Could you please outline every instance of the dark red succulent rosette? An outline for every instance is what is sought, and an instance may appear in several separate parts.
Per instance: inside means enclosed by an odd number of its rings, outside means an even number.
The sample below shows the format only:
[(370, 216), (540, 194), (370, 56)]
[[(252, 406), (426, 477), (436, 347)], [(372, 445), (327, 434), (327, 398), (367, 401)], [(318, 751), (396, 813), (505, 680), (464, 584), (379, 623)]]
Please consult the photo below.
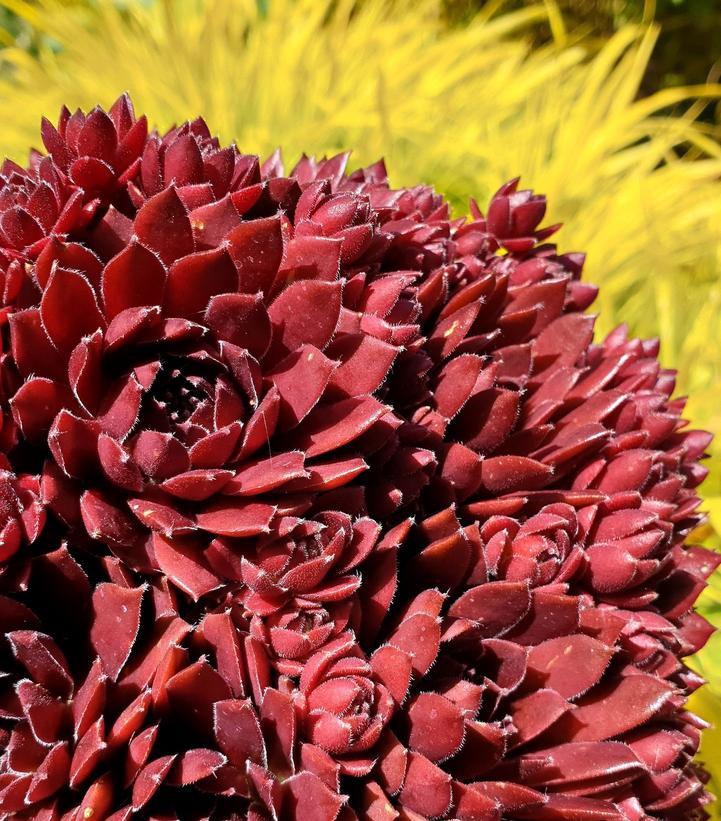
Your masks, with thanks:
[[(268, 687), (269, 674), (262, 650), (247, 634), (247, 625), (229, 596), (219, 600), (193, 625), (179, 615), (180, 604), (172, 587), (162, 577), (143, 584), (118, 559), (108, 558), (95, 566), (92, 581), (65, 547), (34, 558), (28, 604), (2, 596), (0, 608), (5, 636), (4, 663), (14, 686), (3, 688), (2, 715), (13, 726), (4, 736), (3, 811), (17, 818), (127, 818), (137, 815), (152, 817), (170, 806), (178, 817), (236, 817), (235, 810), (250, 803), (255, 772), (271, 760), (276, 772), (290, 774), (285, 723), (294, 727), (295, 715), (290, 696)], [(289, 779), (283, 791), (318, 791), (329, 801), (330, 791), (308, 772), (301, 778)], [(41, 630), (51, 617), (54, 637)], [(261, 723), (273, 746), (264, 747)], [(56, 609), (69, 601), (75, 606), (71, 612)], [(321, 750), (309, 747), (308, 754), (323, 758)]]
[[(47, 458), (42, 473), (45, 499), (58, 516), (96, 540), (146, 558), (146, 565), (161, 569), (170, 544), (180, 537), (249, 538), (267, 532), (273, 520), (331, 506), (333, 501), (316, 502), (318, 495), (339, 489), (367, 470), (369, 462), (381, 448), (410, 463), (420, 452), (418, 474), (433, 455), (402, 442), (402, 422), (374, 394), (401, 347), (353, 327), (343, 330), (343, 280), (339, 278), (343, 240), (299, 234), (283, 215), (244, 220), (224, 214), (217, 245), (208, 247), (193, 234), (200, 218), (189, 212), (173, 185), (144, 203), (122, 239), (128, 243), (105, 262), (102, 250), (78, 245), (94, 263), (81, 270), (61, 265), (69, 242), (52, 237), (32, 269), (43, 294), (38, 306), (14, 312), (9, 319), (8, 395), (16, 430), (17, 449), (29, 463)], [(369, 302), (374, 289), (358, 284), (359, 309), (346, 324), (377, 319)], [(311, 264), (291, 262), (293, 253), (310, 254), (317, 245), (321, 250)], [(365, 505), (351, 494), (333, 498), (355, 510)], [(204, 231), (220, 231), (212, 216), (204, 216)], [(185, 590), (198, 595), (207, 592), (208, 578), (198, 590)], [(101, 220), (92, 234), (105, 230)], [(354, 379), (357, 368), (366, 379)]]
[(699, 520), (697, 492), (708, 435), (686, 429), (672, 374), (658, 367), (658, 343), (629, 339), (623, 328), (593, 344), (593, 287), (579, 281), (584, 259), (546, 244), (545, 199), (510, 182), (495, 195), (485, 217), (473, 202), (470, 221), (452, 218), (446, 201), (426, 187), (392, 190), (382, 163), (347, 175), (347, 154), (320, 161), (305, 156), (287, 176), (278, 152), (265, 162), (218, 143), (201, 119), (157, 135), (122, 97), (109, 112), (62, 112), (58, 126), (42, 124), (48, 156), (33, 155), (29, 170), (6, 163), (0, 188), (3, 288), (0, 379), (2, 474), (0, 478), (0, 813), (18, 819), (248, 819), (252, 821), (361, 821), (443, 819), (466, 821), (672, 821), (705, 817), (704, 773), (692, 762), (704, 723), (684, 709), (685, 696), (702, 683), (681, 661), (706, 641), (711, 628), (691, 609), (719, 557), (683, 541)]
[(282, 526), (266, 536), (259, 537), (255, 556), (243, 556), (241, 570), (244, 587), (236, 596), (249, 623), (250, 635), (262, 645), (273, 669), (285, 676), (300, 676), (308, 659), (342, 633), (363, 632), (371, 638), (377, 633), (396, 589), (397, 551), (408, 533), (410, 522), (406, 520), (379, 539), (380, 525), (367, 517), (352, 519), (341, 511), (331, 511), (292, 523), (290, 532)]
[[(87, 115), (78, 110), (73, 114), (66, 108), (62, 109), (57, 128), (44, 118), (41, 133), (48, 155), (31, 152), (29, 168), (24, 168), (6, 159), (0, 171), (0, 279), (3, 307), (0, 319), (5, 320), (11, 308), (24, 308), (36, 303), (40, 296), (37, 277), (29, 276), (31, 267), (51, 238), (77, 234), (93, 222), (98, 211), (102, 212), (114, 198), (126, 199), (125, 186), (138, 171), (140, 156), (147, 139), (147, 120), (143, 117), (136, 119), (130, 99), (124, 94), (107, 113), (98, 107)], [(83, 270), (90, 260), (87, 251), (72, 243), (60, 252), (61, 263)]]
[[(2, 664), (6, 672), (0, 692), (4, 752), (0, 788), (3, 812), (18, 818), (84, 818), (126, 819), (132, 816), (192, 818), (279, 817), (333, 817), (348, 810), (339, 792), (340, 778), (366, 775), (375, 762), (369, 752), (376, 744), (396, 705), (349, 630), (327, 638), (320, 651), (307, 650), (299, 667), (293, 647), (313, 630), (296, 627), (296, 641), (275, 635), (279, 671), (285, 668), (290, 675), (277, 672), (270, 647), (255, 635), (247, 603), (242, 603), (232, 586), (203, 597), (196, 605), (161, 573), (133, 572), (127, 563), (112, 555), (72, 554), (66, 545), (30, 559), (25, 593), (0, 596), (0, 621), (3, 627)], [(405, 525), (376, 547), (393, 559)], [(373, 546), (375, 537), (362, 525), (353, 532)], [(346, 543), (359, 560), (359, 540)]]

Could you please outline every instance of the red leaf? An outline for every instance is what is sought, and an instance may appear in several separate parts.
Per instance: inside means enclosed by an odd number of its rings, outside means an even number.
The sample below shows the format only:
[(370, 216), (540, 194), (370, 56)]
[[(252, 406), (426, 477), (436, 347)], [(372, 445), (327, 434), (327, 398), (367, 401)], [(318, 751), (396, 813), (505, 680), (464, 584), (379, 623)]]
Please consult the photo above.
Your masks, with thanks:
[(67, 780), (71, 762), (68, 741), (55, 744), (50, 750), (34, 774), (25, 798), (27, 804), (39, 802), (52, 795), (64, 786)]
[(32, 441), (48, 432), (55, 417), (63, 408), (77, 409), (77, 404), (67, 386), (43, 377), (30, 378), (24, 383), (10, 401), (13, 417), (20, 428), (24, 437)]
[(96, 157), (110, 164), (114, 162), (117, 143), (117, 136), (115, 126), (109, 116), (101, 108), (96, 108), (88, 114), (78, 134), (76, 148), (78, 155), (83, 156)]
[(573, 714), (573, 724), (575, 729), (571, 730), (569, 737), (577, 741), (599, 741), (612, 738), (641, 725), (651, 719), (663, 706), (673, 694), (673, 686), (667, 682), (654, 676), (646, 675), (632, 675), (617, 680), (583, 698)]
[(253, 502), (233, 502), (229, 500), (219, 500), (207, 506), (196, 515), (196, 522), (200, 528), (217, 535), (233, 537), (245, 537), (254, 536), (269, 530), (269, 525), (275, 513), (276, 508), (272, 505)]
[(187, 450), (173, 434), (144, 429), (132, 438), (132, 452), (134, 461), (146, 475), (156, 481), (161, 481), (178, 475), (188, 470), (190, 466), (190, 460)]
[(5, 635), (16, 658), (28, 671), (32, 679), (43, 686), (53, 694), (67, 699), (73, 691), (73, 681), (69, 671), (66, 659), (54, 641), (45, 634), (30, 630), (15, 630)]
[(238, 270), (241, 291), (247, 294), (253, 294), (260, 292), (267, 296), (276, 277), (283, 253), (283, 243), (280, 218), (275, 216), (270, 218), (252, 220), (242, 223), (228, 234), (226, 238), (229, 245), (230, 253)]
[(67, 379), (75, 395), (85, 411), (90, 415), (95, 415), (107, 390), (108, 378), (103, 366), (103, 333), (99, 330), (89, 337), (84, 338), (73, 350), (69, 358), (67, 368)]
[(98, 454), (103, 472), (112, 483), (126, 491), (139, 492), (143, 489), (143, 478), (137, 466), (132, 460), (126, 448), (115, 439), (105, 434), (101, 434), (98, 441)]
[(158, 256), (136, 241), (132, 242), (108, 262), (103, 273), (102, 282), (102, 290), (106, 316), (110, 320), (127, 308), (162, 304), (166, 278), (166, 270)]
[(245, 693), (245, 682), (247, 675), (241, 649), (238, 630), (229, 613), (211, 613), (205, 616), (201, 624), (200, 630), (203, 640), (213, 651), (216, 663), (216, 668), (229, 686), (236, 697), (242, 697)]
[(123, 439), (130, 431), (137, 421), (144, 393), (143, 389), (135, 375), (131, 373), (126, 378), (118, 380), (110, 391), (106, 394), (98, 415), (98, 420), (103, 431), (119, 439)]
[(524, 744), (536, 738), (555, 723), (559, 718), (572, 709), (571, 705), (555, 691), (550, 689), (540, 689), (524, 697), (516, 699), (511, 708), (511, 717), (517, 732), (515, 744)]
[(287, 429), (300, 423), (320, 400), (337, 364), (330, 360), (313, 345), (305, 345), (284, 359), (268, 377), (278, 389), (280, 400), (279, 430)]
[(580, 601), (578, 597), (541, 589), (533, 590), (531, 607), (530, 611), (525, 619), (513, 629), (509, 635), (518, 644), (529, 646), (536, 645), (552, 637), (569, 635), (576, 632), (579, 625)]
[(616, 742), (589, 742), (584, 743), (565, 743), (549, 749), (524, 755), (519, 758), (521, 778), (529, 786), (550, 786), (571, 785), (575, 782), (583, 782), (593, 779), (603, 783), (612, 783), (629, 774), (639, 774), (646, 769), (627, 745)]
[(273, 301), (268, 310), (273, 327), (273, 340), (268, 357), (270, 363), (275, 363), (304, 344), (310, 344), (321, 350), (328, 344), (337, 326), (341, 307), (342, 284), (338, 281), (332, 283), (312, 280), (301, 280), (290, 285)]
[(126, 755), (124, 786), (127, 786), (133, 783), (138, 773), (146, 763), (151, 753), (158, 734), (158, 725), (147, 728), (138, 733), (129, 743)]
[(0, 216), (0, 227), (9, 245), (14, 248), (22, 249), (42, 239), (44, 234), (40, 225), (26, 210), (19, 206), (12, 206)]
[(221, 490), (234, 475), (233, 471), (217, 469), (198, 469), (184, 472), (168, 479), (163, 482), (161, 487), (170, 494), (181, 499), (193, 501), (203, 501)]
[(261, 494), (282, 486), (291, 481), (307, 476), (307, 472), (304, 467), (304, 455), (299, 451), (290, 451), (269, 458), (245, 463), (237, 472), (235, 476), (223, 489), (223, 495), (253, 496)]
[(403, 806), (416, 812), (425, 817), (433, 818), (444, 815), (451, 804), (452, 797), (451, 786), (451, 777), (424, 756), (416, 753), (410, 753), (408, 760), (408, 766), (404, 783), (399, 797)]
[(424, 549), (411, 560), (412, 574), (425, 584), (432, 585), (445, 589), (455, 589), (467, 578), (472, 554), (471, 544), (463, 532), (457, 531), (449, 536), (439, 539)]
[(84, 525), (91, 538), (104, 541), (112, 545), (124, 547), (133, 544), (139, 534), (134, 522), (124, 509), (118, 507), (109, 500), (105, 493), (97, 490), (90, 490), (83, 493), (80, 500), (80, 509)]
[(165, 264), (169, 265), (177, 259), (193, 252), (194, 248), (193, 234), (186, 208), (179, 198), (175, 186), (171, 186), (152, 197), (142, 206), (135, 217), (134, 230), (140, 242), (151, 250), (157, 252)]
[(128, 504), (132, 512), (142, 524), (161, 533), (168, 538), (175, 536), (181, 536), (188, 535), (197, 529), (194, 521), (183, 515), (172, 506), (148, 500), (142, 499), (129, 499)]
[(203, 159), (195, 135), (188, 133), (177, 137), (169, 144), (163, 158), (163, 175), (166, 182), (172, 181), (178, 186), (201, 183), (203, 171)]
[(462, 441), (469, 447), (481, 453), (490, 453), (500, 447), (513, 430), (517, 420), (520, 404), (520, 394), (515, 391), (494, 388), (475, 395), (464, 406), (450, 427), (449, 435)]
[(241, 457), (247, 457), (269, 442), (275, 431), (279, 416), (280, 398), (276, 387), (272, 385), (245, 426), (241, 451)]
[(613, 649), (594, 638), (581, 634), (552, 638), (530, 649), (528, 658), (529, 680), (537, 686), (553, 689), (566, 699), (572, 699), (588, 690), (600, 680), (613, 655)]
[(47, 285), (54, 267), (60, 267), (71, 270), (83, 272), (95, 289), (99, 283), (103, 268), (103, 263), (90, 249), (78, 243), (70, 243), (64, 242), (53, 236), (46, 245), (36, 261), (35, 274), (39, 285), (44, 289)]
[(430, 761), (439, 762), (456, 753), (462, 746), (465, 734), (465, 723), (461, 709), (439, 693), (424, 692), (413, 698), (408, 707), (407, 718), (409, 725), (409, 748), (427, 757)]
[(108, 736), (108, 745), (112, 748), (116, 749), (124, 746), (143, 725), (152, 703), (152, 695), (150, 690), (144, 688), (120, 714), (114, 722)]
[(585, 351), (592, 340), (594, 320), (593, 316), (577, 313), (569, 313), (556, 319), (547, 326), (534, 341), (533, 346), (534, 356), (542, 360), (555, 361), (559, 364), (574, 365), (583, 351)]
[(437, 410), (447, 418), (453, 418), (463, 406), (471, 394), (482, 369), (483, 361), (480, 357), (472, 354), (463, 354), (449, 361), (439, 373), (434, 393)]
[(217, 751), (205, 748), (186, 750), (176, 761), (167, 779), (169, 784), (184, 786), (193, 784), (200, 780), (211, 776), (227, 762), (227, 758)]
[(197, 441), (191, 448), (189, 453), (192, 466), (196, 468), (211, 468), (223, 466), (231, 457), (235, 450), (241, 435), (241, 425), (238, 421), (219, 429)]
[[(197, 247), (207, 249), (219, 246), (233, 229), (241, 224), (241, 216), (235, 205), (231, 194), (226, 194), (223, 198), (196, 208), (190, 213), (191, 224), (193, 229)], [(230, 157), (229, 171), (232, 175), (233, 159)]]
[(82, 274), (57, 267), (53, 273), (41, 299), (40, 312), (43, 325), (50, 339), (61, 353), (68, 356), (77, 343), (85, 336), (90, 336), (96, 329), (105, 329), (105, 321), (98, 306), (95, 294), (89, 282)]
[(340, 256), (342, 241), (338, 239), (325, 236), (305, 236), (296, 234), (288, 243), (279, 277), (280, 281), (290, 281), (302, 279), (322, 280), (332, 282), (338, 278), (340, 266)]
[(460, 501), (475, 493), (482, 481), (482, 461), (480, 456), (467, 446), (454, 442), (441, 446), (441, 456), (442, 460), (440, 475), (451, 487), (456, 499)]
[(549, 794), (546, 801), (543, 805), (526, 810), (524, 809), (516, 810), (514, 814), (519, 818), (531, 818), (535, 821), (625, 821), (626, 816), (613, 804), (607, 800), (582, 797), (567, 796), (560, 794)]
[(100, 583), (94, 590), (92, 598), (93, 623), (90, 629), (90, 639), (93, 648), (100, 658), (106, 674), (115, 681), (131, 653), (140, 625), (141, 603), (145, 587), (125, 588), (109, 583)]
[(332, 342), (326, 353), (332, 358), (340, 360), (341, 364), (331, 376), (329, 386), (338, 396), (358, 396), (375, 392), (385, 380), (399, 352), (397, 347), (367, 334), (344, 334)]
[(55, 460), (65, 474), (71, 477), (78, 478), (93, 472), (98, 465), (97, 445), (99, 430), (96, 422), (80, 419), (68, 411), (62, 410), (55, 419), (48, 435), (48, 443)]
[(170, 268), (166, 285), (164, 309), (165, 315), (170, 316), (184, 317), (195, 320), (204, 314), (212, 297), (237, 290), (238, 276), (235, 266), (227, 250), (223, 247), (207, 251), (195, 253), (177, 260)]
[(166, 685), (169, 700), (173, 710), (197, 732), (203, 737), (208, 736), (213, 728), (214, 705), (230, 698), (231, 694), (228, 685), (223, 679), (206, 661), (201, 659), (183, 669), (171, 678)]
[(459, 597), (451, 606), (448, 612), (449, 617), (469, 619), (477, 624), (482, 636), (488, 638), (502, 635), (520, 622), (529, 611), (531, 604), (531, 596), (527, 583), (519, 582), (496, 581), (480, 585), (469, 590)]
[(508, 493), (520, 490), (533, 490), (543, 486), (549, 482), (553, 475), (552, 468), (528, 457), (510, 455), (488, 458), (482, 463), (481, 470), (482, 483), (486, 490), (493, 494)]
[(306, 492), (330, 490), (347, 484), (368, 469), (368, 465), (361, 457), (350, 457), (348, 458), (305, 466), (306, 476), (296, 478), (284, 488), (284, 492)]
[(219, 339), (225, 340), (247, 350), (257, 359), (261, 359), (266, 352), (271, 340), (271, 322), (260, 294), (232, 293), (219, 293), (209, 300), (205, 314), (205, 321)]
[(21, 375), (26, 379), (32, 375), (49, 377), (56, 379), (63, 379), (66, 374), (65, 362), (51, 342), (42, 325), (39, 309), (29, 309), (11, 314), (9, 320), (11, 349), (14, 361)]
[(293, 776), (283, 783), (284, 803), (295, 818), (307, 821), (334, 821), (337, 817), (345, 800), (338, 793), (330, 789), (315, 774), (308, 772), (302, 772)]
[(53, 744), (61, 735), (64, 722), (67, 716), (67, 705), (52, 696), (44, 687), (29, 680), (25, 679), (18, 682), (15, 686), (16, 693), (20, 702), (24, 716), (26, 717), (34, 735), (42, 744)]
[(402, 704), (405, 698), (411, 682), (412, 670), (411, 658), (409, 654), (391, 645), (384, 645), (374, 652), (370, 661), (375, 677), (385, 685), (397, 704)]
[(387, 412), (387, 407), (372, 396), (351, 397), (329, 405), (317, 406), (293, 433), (291, 442), (299, 449), (304, 451), (308, 457), (320, 456), (348, 444), (359, 437)]
[(173, 766), (178, 755), (173, 754), (161, 757), (146, 765), (137, 776), (133, 785), (132, 794), (132, 807), (134, 812), (140, 811), (150, 800), (165, 780)]
[(105, 705), (107, 676), (102, 670), (102, 664), (99, 659), (95, 659), (85, 680), (76, 693), (72, 703), (72, 714), (76, 739), (82, 737), (94, 722), (101, 717)]
[(416, 676), (423, 676), (431, 666), (437, 657), (440, 645), (440, 628), (435, 618), (424, 613), (419, 613), (404, 620), (401, 625), (390, 637), (389, 643), (408, 654), (411, 658), (413, 671)]
[(88, 778), (107, 754), (107, 744), (105, 739), (103, 718), (101, 716), (76, 743), (69, 772), (68, 783), (71, 788), (75, 789)]
[(196, 601), (209, 592), (217, 588), (220, 584), (220, 579), (208, 569), (201, 557), (198, 548), (167, 539), (156, 532), (153, 536), (153, 547), (156, 559), (161, 569), (175, 585), (190, 595)]
[(234, 700), (217, 701), (214, 706), (214, 733), (219, 748), (235, 766), (244, 768), (247, 760), (264, 767), (266, 763), (265, 745), (258, 718), (250, 701)]
[(449, 357), (464, 339), (475, 321), (480, 309), (480, 302), (473, 302), (440, 321), (435, 327), (427, 343), (427, 350), (436, 363)]
[(174, 618), (168, 623), (158, 622), (150, 636), (148, 645), (145, 650), (144, 654), (139, 654), (124, 673), (121, 679), (122, 683), (135, 691), (146, 687), (151, 683), (162, 660), (173, 645), (180, 644), (191, 629), (190, 625), (180, 618)]

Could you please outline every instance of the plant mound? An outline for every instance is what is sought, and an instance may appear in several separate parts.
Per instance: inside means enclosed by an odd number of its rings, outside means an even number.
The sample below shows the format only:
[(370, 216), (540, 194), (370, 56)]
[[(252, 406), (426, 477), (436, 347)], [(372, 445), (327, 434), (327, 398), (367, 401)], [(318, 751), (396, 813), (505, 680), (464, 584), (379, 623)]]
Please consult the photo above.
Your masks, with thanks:
[(680, 660), (702, 647), (711, 629), (691, 608), (720, 557), (683, 542), (696, 523), (707, 433), (686, 430), (672, 372), (658, 366), (658, 342), (629, 339), (623, 328), (593, 343), (593, 287), (580, 281), (583, 255), (558, 253), (542, 223), (546, 200), (509, 183), (468, 220), (452, 218), (447, 203), (427, 187), (391, 189), (382, 163), (347, 174), (345, 154), (322, 160), (305, 157), (287, 174), (278, 153), (265, 162), (218, 143), (199, 119), (158, 136), (124, 96), (108, 111), (62, 112), (58, 124), (42, 123), (46, 155), (33, 153), (27, 169), (6, 160), (0, 181), (1, 401), (0, 464), (0, 814), (20, 819), (247, 819), (251, 821), (460, 820), (633, 821), (703, 817), (704, 777), (692, 762), (704, 723), (683, 708), (687, 695), (702, 683)]

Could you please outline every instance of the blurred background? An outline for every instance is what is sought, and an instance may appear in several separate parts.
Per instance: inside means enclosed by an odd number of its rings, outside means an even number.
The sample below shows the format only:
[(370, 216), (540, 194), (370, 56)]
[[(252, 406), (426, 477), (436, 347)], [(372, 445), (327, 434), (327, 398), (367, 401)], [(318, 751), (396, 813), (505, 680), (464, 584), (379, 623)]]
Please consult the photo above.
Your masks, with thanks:
[[(562, 221), (561, 248), (588, 252), (587, 279), (602, 286), (597, 304), (599, 336), (624, 320), (635, 335), (662, 337), (662, 363), (679, 370), (678, 392), (690, 395), (686, 414), (692, 424), (716, 432), (704, 494), (709, 521), (694, 538), (721, 549), (721, 260), (721, 2), (713, 0), (542, 0), (538, 2), (453, 0), (0, 0), (0, 152), (18, 161), (26, 160), (28, 145), (38, 146), (40, 115), (55, 118), (60, 106), (108, 106), (124, 89), (160, 129), (201, 113), (224, 141), (236, 140), (243, 150), (267, 155), (279, 144), (291, 165), (302, 152), (322, 154), (352, 147), (358, 165), (385, 156), (394, 184), (429, 182), (449, 196), (460, 215), (473, 195), (482, 205), (501, 183), (517, 175), (550, 198), (549, 222)], [(721, 726), (721, 635), (691, 662), (711, 682), (694, 696), (693, 709)], [(721, 793), (721, 730), (710, 730), (700, 755)], [(716, 576), (701, 603), (706, 616), (721, 627), (721, 577)]]

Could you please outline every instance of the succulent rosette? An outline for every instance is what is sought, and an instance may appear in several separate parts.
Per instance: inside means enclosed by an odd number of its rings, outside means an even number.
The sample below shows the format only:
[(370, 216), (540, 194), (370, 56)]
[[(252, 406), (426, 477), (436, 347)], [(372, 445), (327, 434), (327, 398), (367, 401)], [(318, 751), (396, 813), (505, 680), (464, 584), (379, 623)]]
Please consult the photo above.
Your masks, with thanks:
[(34, 152), (27, 170), (6, 162), (0, 182), (3, 293), (0, 371), (0, 614), (4, 635), (0, 650), (0, 811), (5, 817), (47, 819), (248, 819), (252, 821), (468, 820), (643, 821), (704, 818), (704, 771), (692, 761), (704, 723), (684, 708), (686, 696), (703, 682), (682, 664), (708, 637), (711, 629), (692, 607), (719, 558), (684, 541), (701, 518), (697, 493), (708, 434), (686, 428), (672, 373), (659, 367), (657, 342), (630, 339), (622, 327), (601, 342), (593, 342), (593, 287), (580, 281), (583, 255), (558, 253), (542, 226), (546, 200), (510, 182), (498, 191), (485, 214), (472, 202), (470, 219), (454, 219), (445, 200), (427, 187), (392, 189), (382, 163), (348, 174), (346, 154), (323, 161), (305, 157), (287, 174), (278, 153), (265, 162), (218, 143), (201, 119), (157, 135), (123, 97), (107, 112), (62, 112), (58, 126), (42, 123), (47, 156)]

